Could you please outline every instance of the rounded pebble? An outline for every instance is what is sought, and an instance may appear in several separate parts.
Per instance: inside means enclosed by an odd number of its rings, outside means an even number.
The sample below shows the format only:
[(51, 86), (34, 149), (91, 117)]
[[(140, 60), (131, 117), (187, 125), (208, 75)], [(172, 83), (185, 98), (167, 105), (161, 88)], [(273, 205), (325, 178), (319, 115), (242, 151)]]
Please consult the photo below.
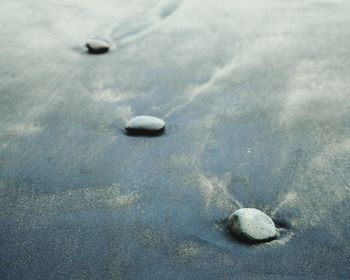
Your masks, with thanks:
[(161, 119), (156, 117), (150, 116), (142, 115), (133, 118), (126, 123), (125, 128), (129, 133), (134, 134), (157, 134), (163, 132), (165, 128), (165, 122)]
[(261, 211), (254, 208), (241, 208), (233, 213), (229, 218), (229, 225), (231, 230), (233, 234), (237, 235), (242, 238), (251, 241), (262, 241), (272, 239), (277, 236), (277, 230), (275, 225), (271, 218)]
[(91, 39), (86, 42), (86, 46), (87, 48), (89, 53), (97, 54), (101, 54), (109, 51), (110, 47), (109, 43), (108, 43), (104, 41), (95, 39)]

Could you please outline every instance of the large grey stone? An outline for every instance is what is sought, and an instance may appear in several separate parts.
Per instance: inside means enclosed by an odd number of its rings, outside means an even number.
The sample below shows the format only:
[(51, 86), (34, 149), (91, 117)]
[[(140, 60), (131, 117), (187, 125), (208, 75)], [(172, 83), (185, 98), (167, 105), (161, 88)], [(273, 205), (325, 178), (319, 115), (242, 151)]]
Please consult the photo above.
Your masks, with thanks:
[(136, 134), (157, 134), (163, 132), (165, 128), (165, 122), (161, 119), (156, 117), (150, 116), (142, 115), (133, 118), (126, 123), (125, 128), (129, 133)]
[(271, 218), (261, 211), (254, 208), (243, 208), (234, 212), (229, 218), (229, 222), (231, 231), (236, 235), (240, 236), (242, 238), (253, 241), (261, 241), (271, 239), (277, 237), (277, 231), (274, 223)]

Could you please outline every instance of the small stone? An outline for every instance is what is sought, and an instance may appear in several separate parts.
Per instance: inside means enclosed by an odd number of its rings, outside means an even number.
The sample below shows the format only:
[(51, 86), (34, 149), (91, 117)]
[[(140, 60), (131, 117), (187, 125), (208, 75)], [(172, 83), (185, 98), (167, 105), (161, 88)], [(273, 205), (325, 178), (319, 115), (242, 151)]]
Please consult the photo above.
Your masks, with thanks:
[(153, 134), (158, 134), (164, 131), (165, 127), (165, 123), (162, 119), (151, 116), (142, 115), (133, 118), (126, 123), (125, 128), (130, 134), (142, 134), (146, 135)]
[(86, 42), (86, 46), (88, 50), (89, 53), (96, 54), (101, 54), (109, 51), (110, 47), (109, 43), (108, 43), (104, 41), (95, 39), (91, 39)]
[(244, 239), (251, 241), (262, 241), (272, 239), (277, 236), (277, 230), (275, 225), (271, 218), (261, 211), (254, 208), (241, 208), (233, 213), (229, 218), (229, 225), (232, 233)]

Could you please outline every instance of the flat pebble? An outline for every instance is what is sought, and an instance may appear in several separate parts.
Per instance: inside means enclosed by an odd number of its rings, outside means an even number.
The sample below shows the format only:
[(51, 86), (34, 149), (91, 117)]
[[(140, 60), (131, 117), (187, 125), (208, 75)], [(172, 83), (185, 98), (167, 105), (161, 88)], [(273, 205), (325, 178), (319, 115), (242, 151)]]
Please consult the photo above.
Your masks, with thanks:
[(150, 116), (142, 115), (133, 118), (126, 123), (125, 128), (129, 133), (134, 134), (158, 134), (164, 131), (165, 127), (165, 122), (161, 119), (156, 117)]
[(86, 46), (88, 50), (89, 53), (97, 54), (101, 54), (109, 51), (110, 47), (109, 43), (105, 41), (96, 39), (91, 39), (86, 42)]
[(261, 211), (254, 208), (241, 208), (233, 213), (229, 218), (229, 225), (232, 233), (244, 239), (251, 241), (262, 241), (272, 239), (277, 236), (277, 231), (274, 223), (271, 218)]

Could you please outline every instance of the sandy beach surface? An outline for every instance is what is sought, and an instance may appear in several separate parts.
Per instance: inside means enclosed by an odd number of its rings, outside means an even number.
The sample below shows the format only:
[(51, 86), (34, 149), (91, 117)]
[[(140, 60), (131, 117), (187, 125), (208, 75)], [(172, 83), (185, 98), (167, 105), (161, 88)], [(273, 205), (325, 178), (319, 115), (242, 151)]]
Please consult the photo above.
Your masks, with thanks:
[[(0, 280), (100, 279), (350, 279), (350, 2), (346, 0), (221, 0), (162, 1), (158, 0), (74, 0), (0, 0)], [(272, 217), (281, 234), (275, 241), (258, 244), (246, 244), (232, 237), (226, 229), (224, 219), (241, 207), (257, 208)], [(136, 115), (152, 115), (163, 119), (167, 125), (165, 133), (158, 137), (137, 137), (124, 134), (124, 124)], [(83, 46), (89, 38), (107, 40), (113, 47), (107, 54), (89, 55)]]

